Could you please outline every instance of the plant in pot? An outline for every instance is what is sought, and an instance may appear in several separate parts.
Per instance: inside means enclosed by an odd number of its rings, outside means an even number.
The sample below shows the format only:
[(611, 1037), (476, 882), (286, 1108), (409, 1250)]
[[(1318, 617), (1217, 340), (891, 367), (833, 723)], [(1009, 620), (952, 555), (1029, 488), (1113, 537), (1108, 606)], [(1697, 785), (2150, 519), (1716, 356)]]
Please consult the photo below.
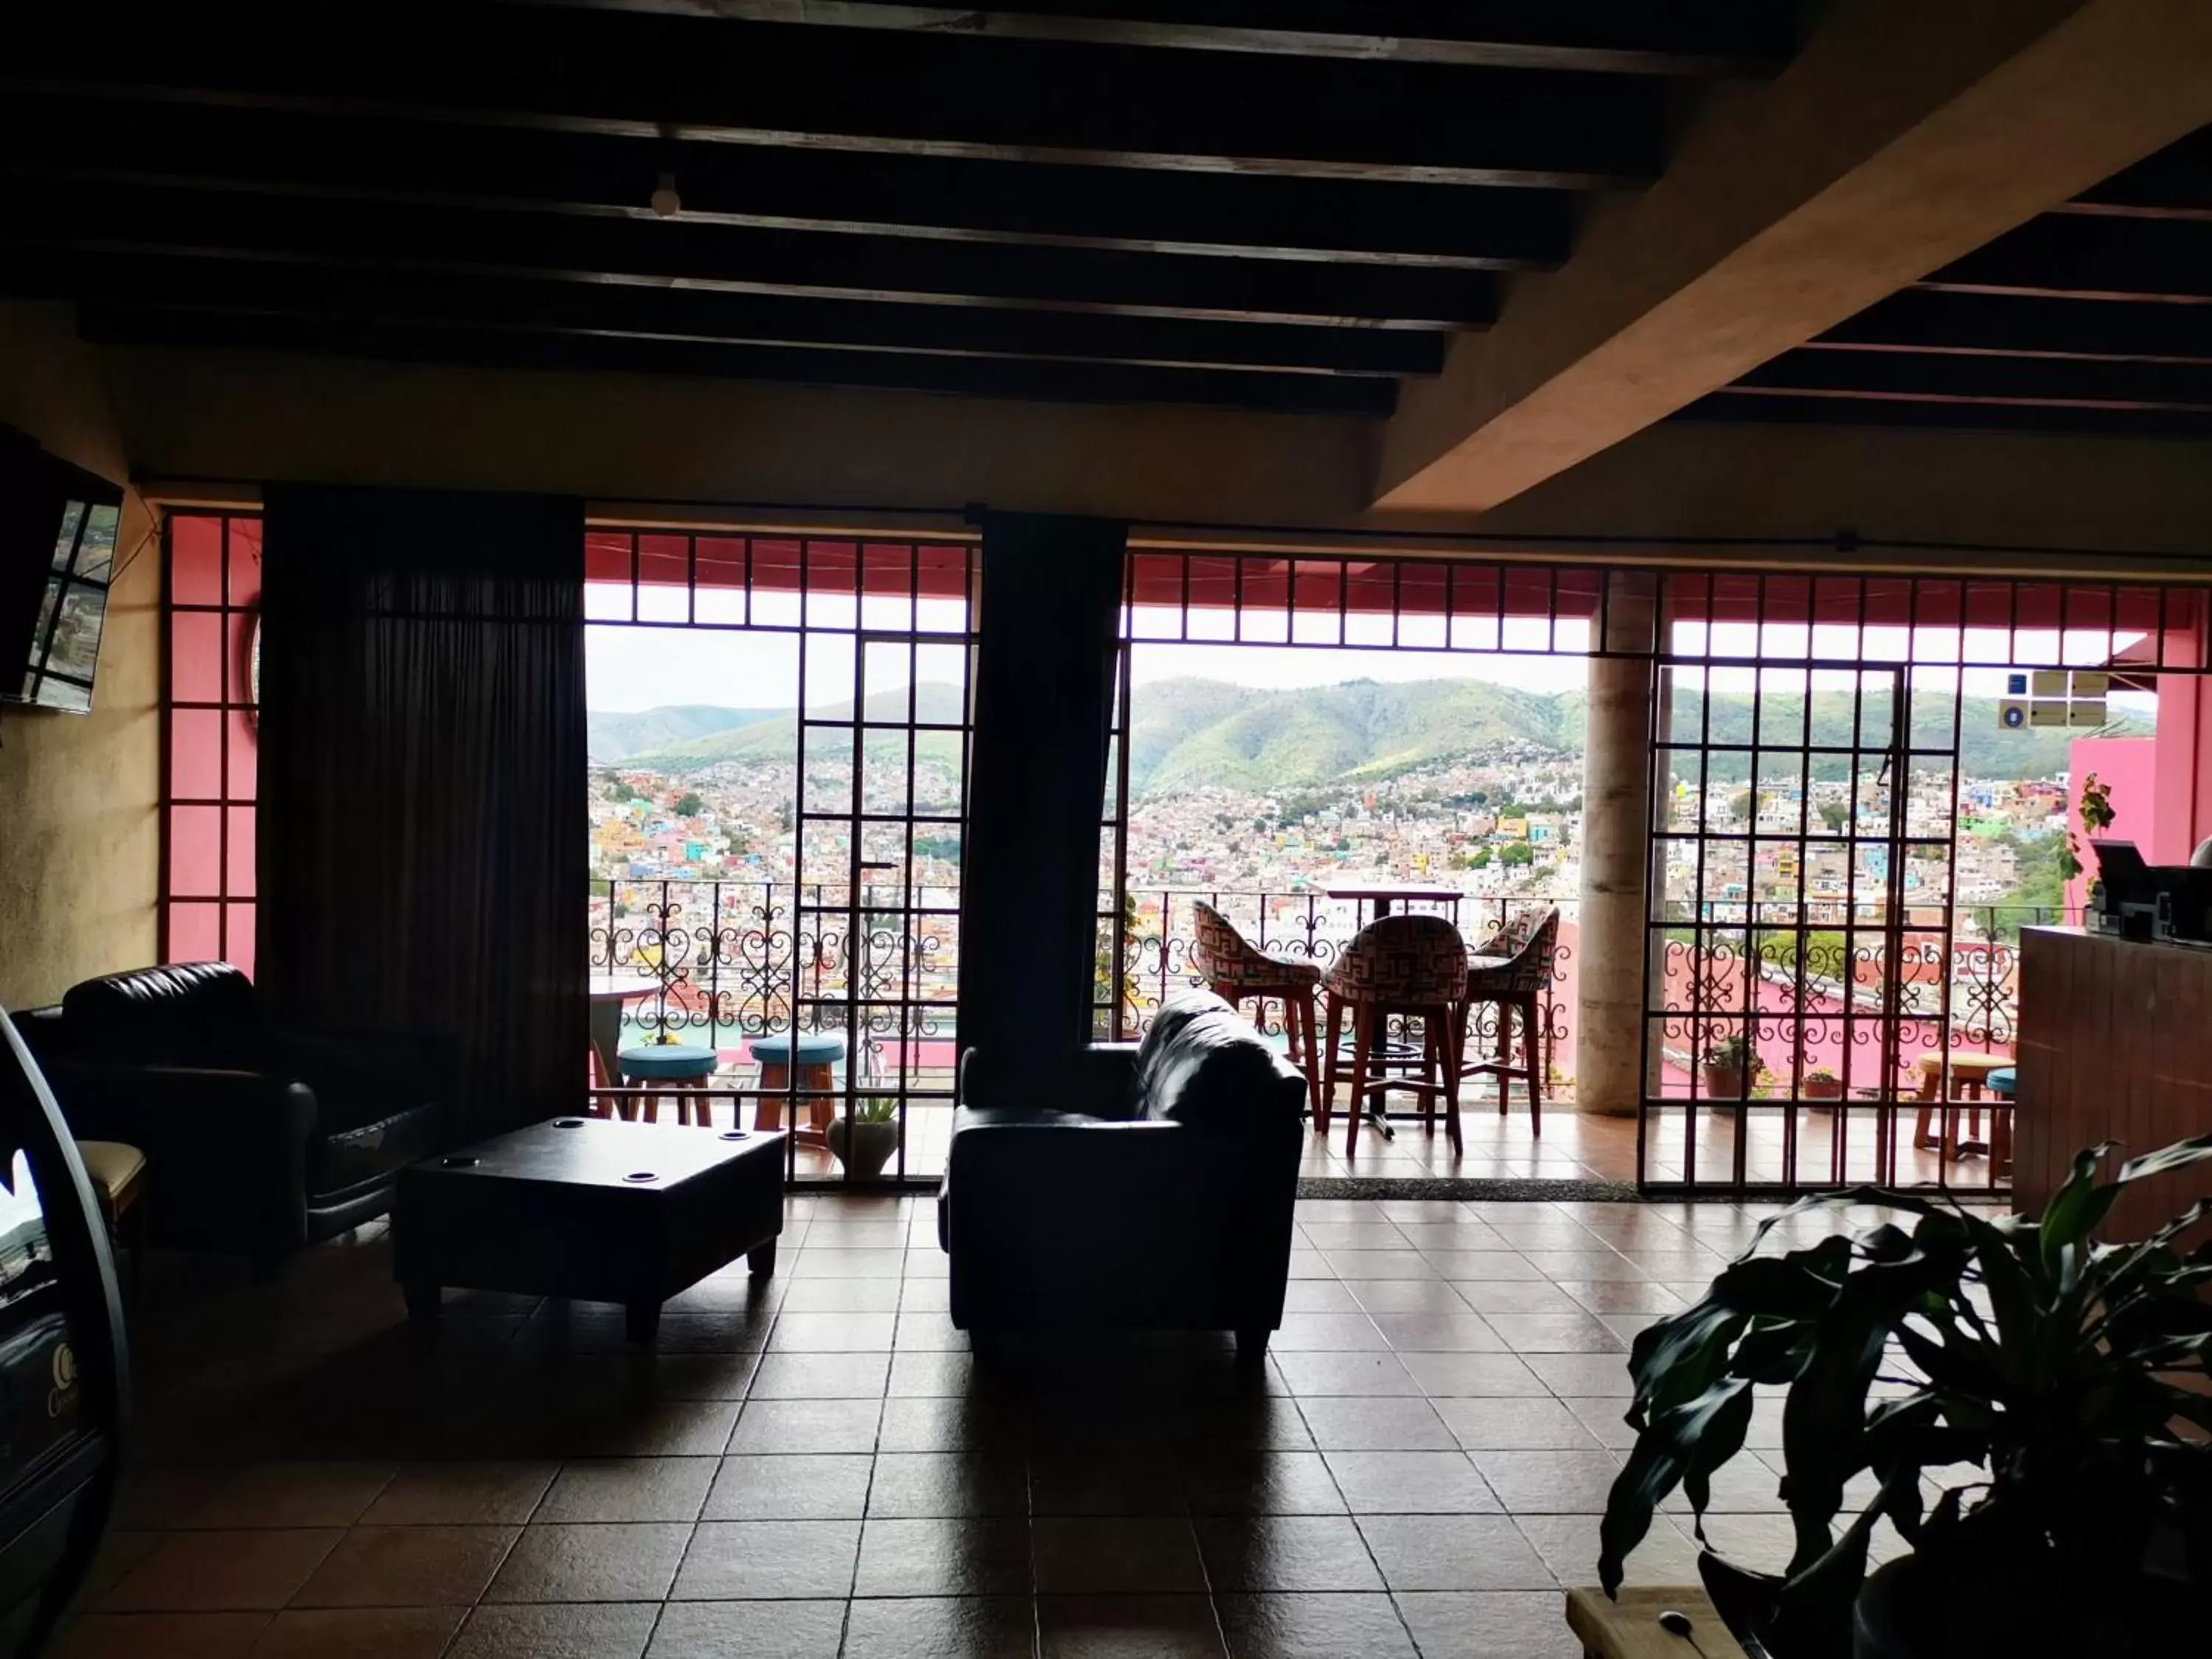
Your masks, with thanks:
[[(1708, 1591), (1747, 1652), (1762, 1659), (1936, 1659), (1978, 1653), (2128, 1659), (2201, 1650), (2212, 1592), (2212, 1445), (2185, 1435), (2212, 1430), (2206, 1350), (2212, 1342), (2212, 1241), (2183, 1252), (2183, 1238), (2212, 1215), (2212, 1200), (2196, 1204), (2137, 1243), (2094, 1244), (2091, 1234), (2128, 1186), (2212, 1158), (2209, 1134), (2131, 1161), (2101, 1185), (2094, 1178), (2110, 1146), (2083, 1152), (2039, 1220), (1978, 1212), (1923, 1194), (1863, 1188), (1803, 1201), (1765, 1224), (1751, 1250), (1717, 1276), (1703, 1302), (1639, 1334), (1631, 1355), (1637, 1444), (1612, 1489), (1601, 1532), (1601, 1581), (1612, 1592), (1660, 1502), (1680, 1486), (1697, 1514), (1699, 1540), (1713, 1473), (1741, 1449), (1757, 1389), (1786, 1389), (1782, 1431), (1795, 1552), (1784, 1575), (1753, 1573), (1708, 1552), (1699, 1563)], [(1826, 1206), (1875, 1204), (1902, 1218), (1778, 1255), (1759, 1250), (1776, 1223)], [(1912, 1550), (1868, 1577), (1870, 1540), (1885, 1516)], [(1847, 1484), (1864, 1476), (1874, 1493), (1838, 1535)], [(1923, 1477), (1940, 1469), (1946, 1486), (1931, 1507)], [(1952, 1478), (1967, 1464), (1979, 1471), (1969, 1485)]]
[(1842, 1097), (1844, 1091), (1842, 1080), (1832, 1069), (1824, 1066), (1815, 1066), (1804, 1073), (1802, 1090), (1805, 1097), (1813, 1100), (1837, 1100)]
[(1716, 1105), (1740, 1102), (1750, 1093), (1749, 1086), (1765, 1069), (1747, 1036), (1740, 1033), (1710, 1041), (1702, 1059), (1703, 1079), (1707, 1096)]
[(872, 1095), (856, 1099), (850, 1116), (834, 1119), (823, 1132), (828, 1146), (852, 1175), (865, 1178), (878, 1176), (896, 1152), (900, 1130), (895, 1098)]

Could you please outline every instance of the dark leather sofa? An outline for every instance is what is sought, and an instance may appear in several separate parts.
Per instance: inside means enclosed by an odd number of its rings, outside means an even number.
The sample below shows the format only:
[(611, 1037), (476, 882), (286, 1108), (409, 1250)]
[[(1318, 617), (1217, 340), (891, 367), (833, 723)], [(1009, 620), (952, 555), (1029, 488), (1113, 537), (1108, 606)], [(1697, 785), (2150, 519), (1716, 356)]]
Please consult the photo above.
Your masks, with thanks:
[(953, 1323), (985, 1344), (1002, 1333), (1102, 1329), (1234, 1330), (1242, 1352), (1256, 1359), (1281, 1320), (1291, 1249), (1305, 1080), (1218, 997), (1195, 991), (1168, 1002), (1142, 1045), (1095, 1045), (1049, 1070), (1001, 1070), (980, 1049), (963, 1055), (958, 1108), (939, 1206), (939, 1241), (951, 1255), (950, 1308)]
[(229, 963), (198, 962), (114, 974), (75, 985), (59, 1006), (33, 1011), (19, 1022), (76, 1138), (125, 1141), (146, 1153), (149, 1169), (149, 1235), (155, 1244), (246, 1256), (265, 1276), (303, 1248), (385, 1213), (398, 1170), (446, 1144), (447, 1115), (440, 1094), (458, 1067), (449, 1044), (434, 1037), (386, 1035), (312, 1037), (271, 1029), (252, 981)]

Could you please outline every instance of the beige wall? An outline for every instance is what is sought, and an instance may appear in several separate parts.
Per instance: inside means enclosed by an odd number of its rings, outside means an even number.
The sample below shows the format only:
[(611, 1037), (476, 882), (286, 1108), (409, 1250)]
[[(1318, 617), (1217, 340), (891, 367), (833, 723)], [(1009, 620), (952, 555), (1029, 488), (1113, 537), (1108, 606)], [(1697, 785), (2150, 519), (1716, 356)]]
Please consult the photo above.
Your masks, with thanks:
[[(2212, 441), (1781, 424), (1666, 423), (1646, 431), (1479, 519), (1370, 512), (1368, 493), (1379, 422), (1182, 408), (1109, 408), (656, 377), (440, 368), (257, 353), (113, 348), (102, 353), (134, 465), (142, 477), (181, 482), (279, 479), (552, 490), (589, 497), (951, 511), (975, 501), (1003, 508), (1096, 514), (1139, 521), (1350, 531), (1480, 532), (1517, 536), (1829, 538), (1846, 528), (1864, 538), (1987, 542), (2026, 548), (2142, 550), (2148, 561), (2068, 560), (2084, 569), (2149, 568), (2178, 560), (2212, 568)], [(1916, 558), (1916, 569), (2027, 561)], [(1775, 553), (1752, 547), (1739, 556), (1771, 562)]]
[[(118, 551), (131, 561), (113, 594), (102, 639), (94, 712), (87, 717), (0, 708), (0, 1004), (15, 1009), (52, 1000), (80, 978), (153, 961), (156, 948), (160, 551), (148, 511), (134, 495), (126, 496)], [(0, 302), (0, 420), (29, 434), (53, 453), (114, 481), (125, 477), (125, 455), (95, 356), (76, 343), (69, 314), (58, 308)]]

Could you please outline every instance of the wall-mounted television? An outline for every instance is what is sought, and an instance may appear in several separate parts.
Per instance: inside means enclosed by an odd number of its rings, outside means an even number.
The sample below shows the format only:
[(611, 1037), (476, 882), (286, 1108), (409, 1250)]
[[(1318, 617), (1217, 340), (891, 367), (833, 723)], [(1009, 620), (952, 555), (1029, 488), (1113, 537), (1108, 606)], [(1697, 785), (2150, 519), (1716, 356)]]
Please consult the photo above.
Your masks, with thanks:
[(99, 650), (113, 573), (122, 494), (119, 487), (49, 454), (19, 434), (0, 428), (0, 702), (82, 714), (91, 709)]

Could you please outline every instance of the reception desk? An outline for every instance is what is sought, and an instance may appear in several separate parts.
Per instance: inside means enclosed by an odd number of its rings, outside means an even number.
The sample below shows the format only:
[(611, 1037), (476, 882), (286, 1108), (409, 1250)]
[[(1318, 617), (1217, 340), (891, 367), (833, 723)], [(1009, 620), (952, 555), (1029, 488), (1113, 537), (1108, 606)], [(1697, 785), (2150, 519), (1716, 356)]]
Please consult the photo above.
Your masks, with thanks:
[[(2023, 1212), (2039, 1214), (2066, 1176), (2075, 1152), (2105, 1139), (2120, 1142), (2112, 1164), (2212, 1130), (2212, 950), (2130, 941), (2073, 928), (2037, 927), (2021, 935), (2014, 1173), (2015, 1202)], [(2141, 1182), (2116, 1206), (2100, 1235), (2113, 1241), (2141, 1236), (2199, 1197), (2212, 1195), (2212, 1164)]]

